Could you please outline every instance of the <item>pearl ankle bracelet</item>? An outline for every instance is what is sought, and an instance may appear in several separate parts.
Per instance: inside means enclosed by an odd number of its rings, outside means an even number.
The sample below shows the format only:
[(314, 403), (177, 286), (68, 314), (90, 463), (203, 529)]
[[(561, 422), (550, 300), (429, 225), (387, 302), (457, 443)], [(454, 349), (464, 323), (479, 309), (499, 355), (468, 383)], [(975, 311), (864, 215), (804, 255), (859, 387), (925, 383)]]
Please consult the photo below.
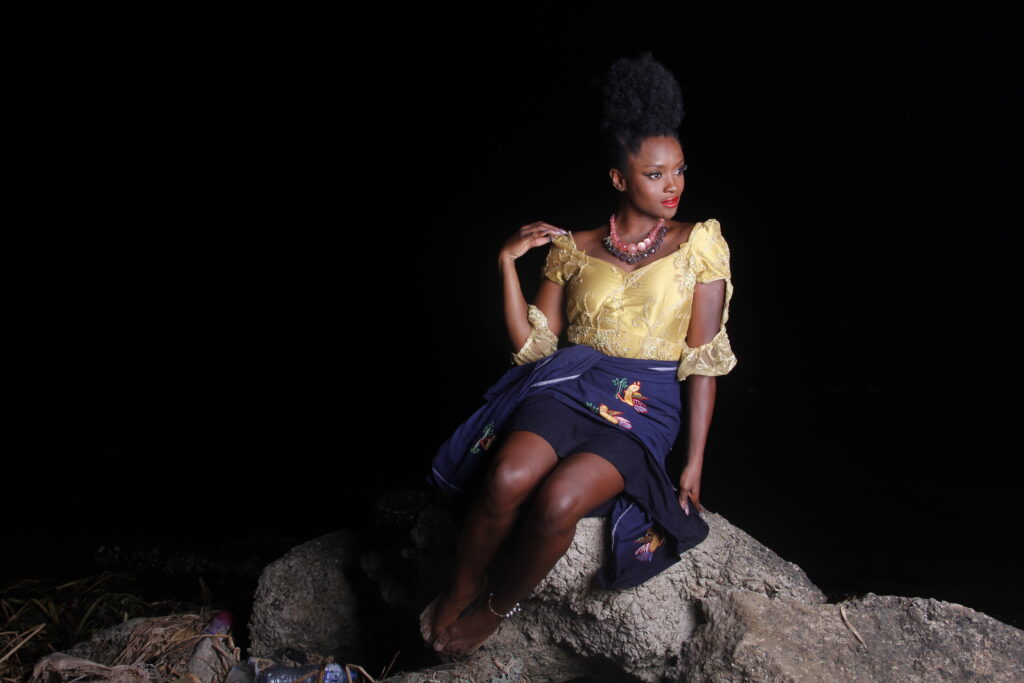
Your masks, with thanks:
[(492, 614), (501, 618), (506, 619), (521, 611), (520, 603), (517, 601), (511, 610), (504, 614), (495, 611), (491, 603), (494, 593), (490, 592), (488, 599), (488, 607)]

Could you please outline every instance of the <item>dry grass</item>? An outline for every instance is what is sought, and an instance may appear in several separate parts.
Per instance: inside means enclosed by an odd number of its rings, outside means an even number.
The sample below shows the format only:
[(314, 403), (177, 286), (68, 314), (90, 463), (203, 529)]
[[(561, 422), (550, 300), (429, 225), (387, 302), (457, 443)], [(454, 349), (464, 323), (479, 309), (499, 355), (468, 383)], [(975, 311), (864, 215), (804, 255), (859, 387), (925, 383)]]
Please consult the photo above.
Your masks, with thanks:
[(134, 578), (128, 574), (109, 572), (60, 583), (43, 579), (24, 579), (10, 582), (0, 589), (0, 683), (13, 683), (27, 680), (35, 661), (53, 652), (62, 651), (87, 638), (95, 631), (115, 625), (136, 617), (153, 617), (185, 612), (199, 613), (203, 607), (192, 603), (171, 600), (147, 601), (142, 598)]

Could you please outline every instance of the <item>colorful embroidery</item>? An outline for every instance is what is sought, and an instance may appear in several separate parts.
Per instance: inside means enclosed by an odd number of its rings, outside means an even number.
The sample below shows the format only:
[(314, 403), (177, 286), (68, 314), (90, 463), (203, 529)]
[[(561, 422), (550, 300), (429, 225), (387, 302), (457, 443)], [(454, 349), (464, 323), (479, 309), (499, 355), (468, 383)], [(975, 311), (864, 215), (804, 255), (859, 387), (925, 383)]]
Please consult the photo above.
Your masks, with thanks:
[(622, 426), (628, 429), (632, 429), (632, 423), (626, 418), (621, 416), (623, 412), (609, 409), (607, 405), (601, 403), (597, 411), (597, 412), (601, 417), (618, 426)]
[(635, 555), (639, 561), (649, 562), (652, 561), (654, 551), (664, 543), (664, 538), (651, 527), (639, 538), (633, 542), (641, 544), (639, 548), (635, 551)]
[(621, 417), (621, 411), (610, 410), (606, 404), (601, 404), (598, 406), (588, 401), (585, 405), (596, 414), (618, 426), (620, 425), (628, 429), (632, 429), (632, 424), (627, 418)]
[(627, 378), (614, 378), (613, 383), (619, 390), (616, 394), (617, 399), (633, 407), (638, 413), (645, 414), (649, 411), (644, 401), (648, 398), (640, 393), (640, 380), (630, 382)]
[(484, 426), (482, 436), (470, 450), (470, 452), (474, 454), (479, 453), (481, 449), (487, 451), (495, 439), (496, 434), (493, 422), (489, 422)]

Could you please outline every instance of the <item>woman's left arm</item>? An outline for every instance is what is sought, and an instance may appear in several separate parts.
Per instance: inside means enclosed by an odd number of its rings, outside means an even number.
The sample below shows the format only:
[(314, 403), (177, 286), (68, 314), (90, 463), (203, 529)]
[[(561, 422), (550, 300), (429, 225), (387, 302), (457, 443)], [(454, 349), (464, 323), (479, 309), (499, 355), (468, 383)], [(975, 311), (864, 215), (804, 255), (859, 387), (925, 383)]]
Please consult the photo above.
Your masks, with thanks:
[[(689, 435), (687, 447), (687, 461), (680, 478), (679, 502), (685, 513), (689, 514), (691, 501), (698, 511), (704, 511), (699, 501), (700, 487), (704, 453), (713, 413), (716, 396), (716, 376), (693, 374), (686, 378), (689, 415)], [(695, 283), (691, 315), (685, 343), (691, 348), (706, 344), (714, 339), (721, 326), (726, 292), (724, 278), (707, 283)]]

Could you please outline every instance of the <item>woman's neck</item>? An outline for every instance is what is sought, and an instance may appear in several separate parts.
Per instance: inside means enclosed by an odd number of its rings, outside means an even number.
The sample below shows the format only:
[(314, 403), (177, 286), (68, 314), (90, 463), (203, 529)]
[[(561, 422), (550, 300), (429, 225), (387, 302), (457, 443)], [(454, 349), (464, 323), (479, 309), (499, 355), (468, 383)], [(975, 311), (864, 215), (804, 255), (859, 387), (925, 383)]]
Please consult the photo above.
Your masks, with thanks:
[(625, 243), (634, 243), (645, 238), (658, 223), (660, 219), (644, 214), (639, 213), (625, 207), (620, 207), (615, 216), (616, 229), (619, 239)]

